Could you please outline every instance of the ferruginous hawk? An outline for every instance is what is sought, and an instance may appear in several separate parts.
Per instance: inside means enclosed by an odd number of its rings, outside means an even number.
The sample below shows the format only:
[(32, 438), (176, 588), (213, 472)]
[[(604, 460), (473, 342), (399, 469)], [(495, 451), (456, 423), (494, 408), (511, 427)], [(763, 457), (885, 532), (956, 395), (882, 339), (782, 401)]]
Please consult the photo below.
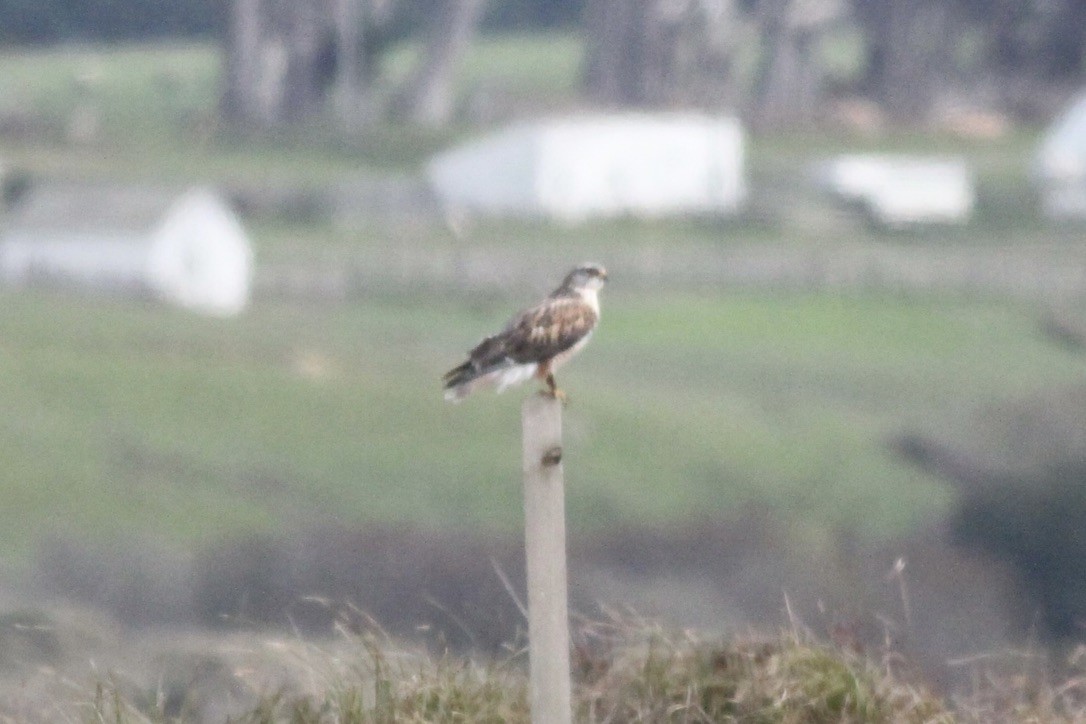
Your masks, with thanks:
[(484, 339), (468, 353), (468, 360), (443, 376), (446, 401), (458, 402), (481, 387), (495, 387), (498, 392), (534, 377), (546, 382), (548, 394), (563, 400), (566, 396), (557, 386), (554, 375), (558, 368), (586, 345), (600, 317), (598, 293), (607, 279), (606, 269), (596, 264), (584, 264), (573, 269), (558, 288), (540, 303), (522, 311), (512, 318), (501, 332)]

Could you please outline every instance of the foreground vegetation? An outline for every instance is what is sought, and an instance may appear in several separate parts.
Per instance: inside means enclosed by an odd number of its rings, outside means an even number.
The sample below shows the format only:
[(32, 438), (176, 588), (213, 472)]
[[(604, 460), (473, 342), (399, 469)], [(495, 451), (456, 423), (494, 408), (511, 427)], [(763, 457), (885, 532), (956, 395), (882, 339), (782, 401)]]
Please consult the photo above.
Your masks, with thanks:
[[(573, 655), (575, 722), (750, 722), (792, 724), (824, 722), (932, 724), (1018, 722), (1054, 723), (1081, 721), (1086, 712), (1077, 665), (1073, 660), (1057, 683), (1036, 660), (1012, 655), (987, 657), (962, 663), (973, 675), (973, 688), (948, 696), (935, 693), (902, 658), (891, 651), (864, 652), (846, 643), (821, 643), (796, 625), (776, 636), (711, 639), (633, 619), (614, 619), (580, 628)], [(319, 645), (288, 639), (231, 639), (198, 655), (163, 658), (136, 670), (77, 674), (38, 671), (18, 691), (3, 696), (2, 711), (20, 721), (73, 720), (127, 723), (182, 721), (284, 722), (333, 724), (351, 722), (529, 722), (525, 649), (486, 664), (455, 656), (398, 650), (382, 635), (344, 633), (340, 643)], [(45, 702), (32, 698), (52, 685), (65, 695)]]
[[(734, 721), (783, 722), (955, 722), (938, 698), (857, 656), (785, 637), (770, 641), (709, 642), (652, 631), (636, 642), (624, 642), (620, 647), (578, 662), (574, 720), (588, 722), (711, 722)], [(479, 667), (466, 660), (399, 657), (370, 645), (354, 675), (324, 682), (314, 693), (273, 692), (235, 720), (255, 722), (529, 722), (527, 683), (521, 662)], [(142, 711), (117, 688), (99, 688), (92, 706), (95, 716), (107, 721), (136, 722), (169, 718), (171, 711)]]

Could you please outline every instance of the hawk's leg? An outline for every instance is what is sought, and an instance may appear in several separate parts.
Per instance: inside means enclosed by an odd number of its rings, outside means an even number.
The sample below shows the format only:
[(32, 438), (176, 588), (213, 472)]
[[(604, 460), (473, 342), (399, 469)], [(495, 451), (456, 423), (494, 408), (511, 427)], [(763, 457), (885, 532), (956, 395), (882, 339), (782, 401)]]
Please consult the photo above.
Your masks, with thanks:
[(568, 403), (568, 397), (565, 392), (557, 387), (556, 381), (553, 373), (548, 373), (545, 378), (548, 389), (544, 394), (548, 395), (559, 401), (564, 405)]

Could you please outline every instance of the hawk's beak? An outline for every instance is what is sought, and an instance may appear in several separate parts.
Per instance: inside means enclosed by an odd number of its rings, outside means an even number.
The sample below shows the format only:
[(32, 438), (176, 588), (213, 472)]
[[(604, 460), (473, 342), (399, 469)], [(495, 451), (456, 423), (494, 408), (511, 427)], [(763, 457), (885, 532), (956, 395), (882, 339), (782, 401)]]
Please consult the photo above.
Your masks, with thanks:
[(606, 270), (601, 270), (599, 275), (602, 280), (606, 281), (608, 278), (608, 274)]

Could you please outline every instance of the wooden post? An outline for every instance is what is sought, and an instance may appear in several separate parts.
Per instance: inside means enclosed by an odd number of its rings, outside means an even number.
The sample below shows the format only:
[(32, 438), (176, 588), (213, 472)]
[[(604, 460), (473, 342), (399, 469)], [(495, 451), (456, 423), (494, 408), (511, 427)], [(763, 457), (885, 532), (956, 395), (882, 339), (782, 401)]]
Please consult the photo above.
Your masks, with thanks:
[(562, 460), (561, 402), (545, 395), (531, 395), (522, 406), (524, 500), (529, 626), (530, 687), (531, 719), (534, 724), (570, 724), (572, 713), (569, 647), (564, 489)]

